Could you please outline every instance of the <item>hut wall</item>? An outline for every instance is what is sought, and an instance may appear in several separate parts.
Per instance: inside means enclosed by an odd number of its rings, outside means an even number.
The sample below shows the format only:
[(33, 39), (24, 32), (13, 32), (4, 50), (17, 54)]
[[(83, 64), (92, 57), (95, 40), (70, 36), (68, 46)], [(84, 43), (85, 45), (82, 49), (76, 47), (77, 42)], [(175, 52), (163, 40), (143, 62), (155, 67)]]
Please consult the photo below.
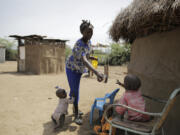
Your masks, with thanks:
[(46, 45), (42, 44), (44, 45), (26, 45), (26, 61), (25, 59), (26, 72), (30, 72), (36, 74), (46, 74), (53, 73), (57, 74), (63, 72), (65, 67), (65, 45)]
[(57, 74), (63, 72), (65, 67), (65, 46), (63, 45), (41, 45), (41, 49), (40, 64), (40, 74), (56, 73)]
[(5, 61), (5, 47), (1, 47), (0, 45), (0, 63), (6, 62)]
[[(133, 73), (139, 76), (142, 81), (142, 85), (141, 89), (144, 94), (157, 98), (168, 99), (170, 94), (175, 88), (180, 87), (180, 37), (179, 39), (180, 32), (180, 28), (173, 31), (161, 33), (156, 33), (147, 37), (136, 39), (133, 44), (132, 47), (131, 61), (128, 67), (128, 72)], [(180, 97), (178, 97), (173, 108), (168, 116), (167, 121), (165, 124), (166, 135), (179, 135), (180, 115)], [(156, 112), (161, 111), (163, 104), (157, 104), (151, 101), (147, 100), (146, 99), (147, 109)]]
[(25, 59), (26, 57), (25, 62), (25, 71), (28, 72), (35, 74), (39, 74), (40, 72), (40, 57), (41, 49), (39, 45), (25, 45), (25, 53), (26, 51), (25, 55)]

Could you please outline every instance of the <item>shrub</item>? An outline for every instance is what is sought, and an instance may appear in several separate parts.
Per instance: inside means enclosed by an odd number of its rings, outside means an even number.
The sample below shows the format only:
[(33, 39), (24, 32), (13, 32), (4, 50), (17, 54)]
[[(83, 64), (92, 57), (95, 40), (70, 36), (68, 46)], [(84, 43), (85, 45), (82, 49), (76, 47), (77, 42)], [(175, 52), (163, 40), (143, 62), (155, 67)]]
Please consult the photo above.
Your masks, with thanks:
[(0, 44), (5, 46), (6, 48), (6, 57), (5, 55), (7, 61), (8, 60), (16, 60), (17, 58), (17, 50), (12, 49), (13, 46), (15, 46), (15, 42), (7, 39), (1, 38), (0, 39)]
[(118, 44), (114, 43), (112, 44), (111, 45), (111, 52), (110, 54), (104, 53), (98, 50), (94, 51), (94, 55), (98, 57), (98, 61), (99, 65), (104, 65), (108, 63), (110, 64), (108, 65), (121, 65), (125, 63), (130, 61), (130, 50), (131, 52), (130, 47), (131, 49), (130, 44)]
[(121, 65), (125, 63), (130, 61), (130, 50), (131, 52), (130, 48), (130, 44), (111, 44), (111, 52), (109, 56), (109, 64), (112, 65)]
[(10, 49), (6, 49), (6, 60), (17, 60), (17, 50)]

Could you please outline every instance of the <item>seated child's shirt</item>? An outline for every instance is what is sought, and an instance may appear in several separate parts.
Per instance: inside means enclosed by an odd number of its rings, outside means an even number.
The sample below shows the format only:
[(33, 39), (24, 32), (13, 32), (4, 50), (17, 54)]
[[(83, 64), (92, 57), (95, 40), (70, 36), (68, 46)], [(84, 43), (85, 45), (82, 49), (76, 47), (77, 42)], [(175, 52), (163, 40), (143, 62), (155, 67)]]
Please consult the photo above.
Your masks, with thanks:
[[(142, 96), (140, 91), (126, 90), (122, 97), (120, 99), (118, 103), (121, 104), (123, 104), (128, 106), (132, 108), (134, 108), (138, 110), (145, 111), (145, 102)], [(149, 116), (147, 115), (142, 114), (131, 110), (128, 110), (128, 116), (128, 120), (137, 121), (147, 121), (149, 120)], [(120, 106), (116, 107), (116, 112), (122, 115), (123, 115), (127, 109), (122, 107), (118, 107)]]
[(54, 113), (53, 114), (53, 118), (57, 121), (59, 121), (60, 115), (63, 114), (67, 114), (68, 112), (67, 113), (68, 108), (68, 104), (72, 104), (74, 102), (74, 98), (70, 99), (65, 98), (63, 99), (59, 99), (59, 102), (56, 108)]

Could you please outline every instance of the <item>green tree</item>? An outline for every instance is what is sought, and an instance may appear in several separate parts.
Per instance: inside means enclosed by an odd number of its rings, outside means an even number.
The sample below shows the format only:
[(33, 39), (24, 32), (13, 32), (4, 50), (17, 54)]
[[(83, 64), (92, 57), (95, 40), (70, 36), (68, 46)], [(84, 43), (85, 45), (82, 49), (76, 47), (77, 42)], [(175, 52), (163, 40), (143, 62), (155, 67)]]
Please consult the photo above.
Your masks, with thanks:
[(111, 45), (111, 52), (109, 56), (109, 64), (112, 65), (121, 65), (125, 63), (130, 61), (130, 56), (131, 48), (130, 44), (120, 44), (114, 43), (112, 44)]
[(17, 50), (13, 50), (13, 46), (15, 45), (15, 41), (11, 41), (7, 39), (3, 38), (0, 37), (0, 44), (5, 46), (6, 48), (6, 60), (16, 60), (17, 56)]

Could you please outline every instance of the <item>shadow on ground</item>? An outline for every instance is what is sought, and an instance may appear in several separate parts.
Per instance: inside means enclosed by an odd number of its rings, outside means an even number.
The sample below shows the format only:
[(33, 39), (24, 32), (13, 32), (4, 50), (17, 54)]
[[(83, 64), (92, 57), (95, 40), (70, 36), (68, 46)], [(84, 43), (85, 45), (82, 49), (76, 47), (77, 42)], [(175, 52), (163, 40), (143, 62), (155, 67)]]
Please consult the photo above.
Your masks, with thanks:
[[(51, 121), (44, 123), (43, 126), (44, 127), (43, 134), (41, 135), (57, 135), (61, 132), (66, 131), (73, 132), (77, 130), (77, 135), (96, 135), (93, 130), (93, 126), (90, 125), (89, 120), (89, 116), (90, 112), (89, 112), (83, 115), (83, 123), (81, 126), (80, 125), (78, 130), (78, 125), (76, 126), (71, 126), (71, 123), (73, 123), (73, 119), (74, 119), (73, 115), (66, 116), (65, 124), (64, 124), (63, 128), (59, 129), (55, 131), (54, 128), (55, 126), (53, 122)], [(98, 124), (99, 123), (97, 119), (98, 115), (97, 114), (99, 113), (95, 112), (94, 117), (94, 125)]]
[(59, 130), (54, 130), (55, 125), (54, 124), (52, 121), (50, 121), (46, 123), (43, 124), (44, 129), (43, 134), (44, 135), (56, 135), (63, 131), (65, 131), (70, 130), (68, 131), (72, 132), (76, 131), (77, 127), (78, 126), (73, 126), (69, 125), (73, 122), (73, 118), (71, 114), (70, 116), (66, 116), (65, 123), (63, 127), (64, 128), (57, 129)]
[(23, 72), (11, 71), (8, 72), (0, 72), (0, 75), (9, 75), (22, 76), (33, 75), (37, 75), (35, 74)]
[(83, 115), (83, 125), (81, 125), (77, 132), (78, 134), (79, 135), (96, 135), (94, 131), (93, 130), (94, 125), (99, 125), (100, 123), (100, 119), (98, 119), (98, 111), (95, 110), (94, 112), (93, 125), (90, 125), (89, 119), (90, 113), (90, 112), (87, 113)]

